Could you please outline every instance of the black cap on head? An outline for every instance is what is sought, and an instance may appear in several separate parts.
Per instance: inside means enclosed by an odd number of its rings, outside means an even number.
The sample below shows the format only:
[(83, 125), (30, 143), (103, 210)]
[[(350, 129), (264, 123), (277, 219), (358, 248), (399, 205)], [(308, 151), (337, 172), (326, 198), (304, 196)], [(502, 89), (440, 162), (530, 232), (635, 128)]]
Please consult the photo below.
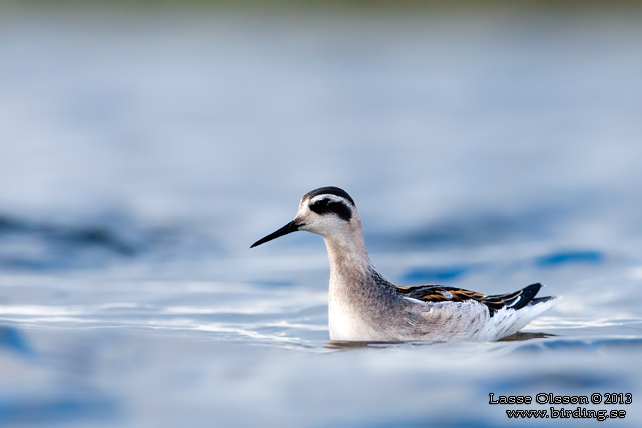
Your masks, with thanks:
[(303, 199), (310, 199), (320, 195), (328, 194), (338, 196), (343, 198), (350, 202), (355, 207), (355, 203), (348, 193), (338, 187), (330, 186), (327, 187), (323, 187), (313, 190), (309, 192), (304, 195)]

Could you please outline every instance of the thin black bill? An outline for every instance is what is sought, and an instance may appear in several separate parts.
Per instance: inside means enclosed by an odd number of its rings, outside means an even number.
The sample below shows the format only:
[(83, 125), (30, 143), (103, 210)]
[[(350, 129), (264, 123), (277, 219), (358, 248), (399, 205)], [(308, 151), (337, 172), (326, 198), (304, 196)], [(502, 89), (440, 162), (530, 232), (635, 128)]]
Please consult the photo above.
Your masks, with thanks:
[(291, 222), (287, 224), (283, 227), (273, 233), (268, 235), (252, 244), (250, 248), (252, 248), (272, 240), (290, 233), (297, 231), (301, 225), (295, 221), (291, 221)]

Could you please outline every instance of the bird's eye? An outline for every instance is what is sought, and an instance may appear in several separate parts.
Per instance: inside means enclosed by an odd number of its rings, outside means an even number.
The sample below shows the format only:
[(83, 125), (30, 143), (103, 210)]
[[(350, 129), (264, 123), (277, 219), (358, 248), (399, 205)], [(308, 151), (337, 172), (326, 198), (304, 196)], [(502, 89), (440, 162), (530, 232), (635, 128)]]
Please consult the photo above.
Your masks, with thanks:
[(320, 215), (331, 214), (336, 214), (340, 218), (347, 222), (349, 222), (352, 216), (351, 210), (347, 205), (341, 202), (337, 201), (333, 201), (329, 199), (325, 198), (316, 201), (310, 205), (310, 209), (316, 213)]
[(324, 213), (327, 208), (329, 201), (328, 199), (322, 199), (314, 202), (315, 203), (310, 204), (310, 209), (315, 212), (319, 214), (320, 214)]

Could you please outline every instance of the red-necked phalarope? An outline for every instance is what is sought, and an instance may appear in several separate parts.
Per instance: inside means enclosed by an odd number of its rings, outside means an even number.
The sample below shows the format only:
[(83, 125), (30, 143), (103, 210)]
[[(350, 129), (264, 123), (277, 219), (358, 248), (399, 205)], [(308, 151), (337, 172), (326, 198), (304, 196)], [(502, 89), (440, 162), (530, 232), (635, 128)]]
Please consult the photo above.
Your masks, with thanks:
[(375, 270), (370, 261), (366, 250), (360, 218), (352, 198), (342, 189), (335, 187), (323, 187), (305, 194), (300, 202), (298, 212), (293, 221), (271, 234), (254, 243), (251, 248), (300, 229), (320, 235), (324, 238), (328, 251), (330, 264), (329, 301), (329, 330), (331, 341), (350, 341), (390, 342), (423, 340), (432, 341), (466, 340), (475, 341), (495, 341), (517, 332), (536, 317), (553, 306), (562, 296), (535, 297), (541, 287), (539, 283), (530, 285), (521, 290), (508, 294), (488, 296), (477, 292), (437, 285), (429, 285), (402, 287), (390, 283)]

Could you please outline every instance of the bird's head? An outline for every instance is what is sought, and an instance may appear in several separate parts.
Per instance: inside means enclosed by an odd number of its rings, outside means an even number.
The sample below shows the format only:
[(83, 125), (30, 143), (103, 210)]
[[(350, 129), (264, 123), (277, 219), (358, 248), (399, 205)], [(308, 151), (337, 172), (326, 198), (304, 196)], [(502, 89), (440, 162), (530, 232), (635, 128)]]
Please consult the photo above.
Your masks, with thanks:
[(337, 234), (347, 234), (356, 228), (361, 228), (357, 210), (353, 200), (344, 190), (336, 187), (322, 187), (306, 193), (301, 199), (298, 211), (293, 221), (271, 234), (254, 243), (251, 248), (285, 235), (300, 230), (318, 234), (324, 237), (330, 237)]

